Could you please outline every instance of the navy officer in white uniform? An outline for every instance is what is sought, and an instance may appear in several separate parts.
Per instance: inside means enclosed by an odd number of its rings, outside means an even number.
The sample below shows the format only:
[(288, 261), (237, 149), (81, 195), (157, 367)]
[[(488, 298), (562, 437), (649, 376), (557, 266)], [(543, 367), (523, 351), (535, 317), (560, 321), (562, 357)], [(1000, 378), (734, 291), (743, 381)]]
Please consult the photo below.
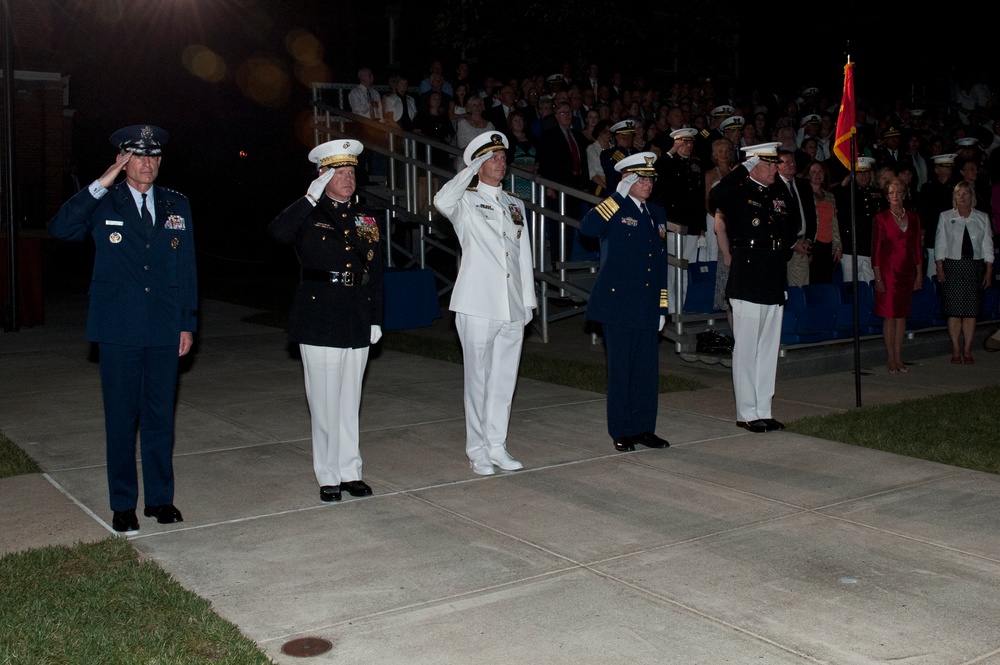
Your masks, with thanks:
[[(174, 441), (174, 412), (179, 358), (191, 350), (197, 322), (197, 287), (191, 208), (186, 196), (154, 184), (169, 135), (162, 129), (148, 124), (119, 129), (110, 139), (119, 155), (103, 175), (64, 204), (48, 225), (54, 238), (79, 242), (90, 236), (96, 247), (85, 338), (99, 344), (99, 363), (105, 412), (107, 471), (113, 530), (132, 534), (140, 528), (137, 517), (138, 483), (135, 455), (137, 427), (140, 437), (145, 515), (165, 524), (184, 521), (174, 502), (174, 475), (172, 460)], [(124, 171), (125, 180), (115, 184), (118, 175)]]
[(494, 475), (494, 465), (505, 471), (519, 470), (524, 466), (510, 455), (506, 447), (509, 419), (525, 328), (532, 318), (536, 302), (531, 249), (523, 202), (500, 188), (506, 171), (507, 138), (501, 133), (490, 131), (475, 137), (464, 152), (465, 168), (441, 188), (434, 198), (435, 207), (451, 221), (461, 245), (462, 259), (450, 301), (463, 351), (465, 390), (464, 401), (467, 431), (466, 450), (473, 472), (480, 475)]
[(297, 288), (288, 322), (289, 340), (299, 345), (311, 418), (314, 473), (320, 487), (320, 501), (333, 502), (341, 500), (343, 490), (356, 497), (370, 496), (373, 490), (362, 479), (362, 461), (359, 448), (359, 414), (363, 377), (371, 347), (382, 335), (382, 260), (379, 229), (373, 212), (352, 200), (356, 189), (355, 169), (364, 146), (357, 140), (340, 139), (320, 144), (309, 153), (308, 159), (316, 164), (319, 174), (302, 197), (294, 202), (272, 221), (267, 229), (278, 242), (293, 245), (301, 267), (301, 281)]
[(615, 194), (600, 203), (581, 220), (581, 234), (600, 239), (601, 265), (586, 310), (587, 318), (602, 324), (607, 356), (608, 378), (607, 412), (608, 430), (617, 451), (634, 451), (636, 443), (652, 448), (667, 448), (668, 442), (655, 434), (658, 405), (659, 366), (658, 359), (659, 331), (663, 328), (667, 311), (667, 272), (666, 213), (662, 207), (648, 200), (657, 174), (655, 152), (642, 152), (620, 159), (614, 167), (622, 177)]

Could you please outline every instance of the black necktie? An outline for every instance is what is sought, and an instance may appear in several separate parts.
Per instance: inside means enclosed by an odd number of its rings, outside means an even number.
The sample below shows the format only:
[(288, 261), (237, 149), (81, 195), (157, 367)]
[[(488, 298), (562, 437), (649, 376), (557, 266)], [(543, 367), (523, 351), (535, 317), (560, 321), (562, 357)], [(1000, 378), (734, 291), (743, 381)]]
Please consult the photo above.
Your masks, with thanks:
[(142, 192), (141, 199), (142, 197), (141, 208), (141, 218), (147, 231), (151, 228), (154, 222), (151, 214), (147, 206), (147, 194)]

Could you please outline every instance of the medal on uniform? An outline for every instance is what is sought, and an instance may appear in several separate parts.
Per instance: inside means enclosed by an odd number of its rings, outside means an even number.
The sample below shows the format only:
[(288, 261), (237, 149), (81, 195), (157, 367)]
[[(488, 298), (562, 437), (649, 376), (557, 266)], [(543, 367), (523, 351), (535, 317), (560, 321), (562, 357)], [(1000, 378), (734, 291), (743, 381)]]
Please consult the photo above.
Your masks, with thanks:
[(378, 242), (379, 238), (379, 231), (377, 223), (373, 217), (366, 215), (359, 214), (355, 216), (355, 226), (360, 237), (367, 242)]
[(510, 203), (508, 207), (511, 215), (512, 221), (515, 225), (523, 225), (523, 217), (518, 206), (514, 203)]
[(518, 229), (516, 235), (516, 239), (519, 240), (521, 236), (522, 232), (522, 230), (520, 229)]
[(116, 244), (120, 243), (122, 239), (122, 235), (117, 231), (110, 234), (109, 239), (111, 243)]
[(369, 250), (367, 254), (367, 260), (370, 261), (373, 259), (374, 253), (372, 250)]
[(761, 222), (759, 218), (754, 218), (752, 221), (752, 225), (756, 227), (759, 226)]
[(176, 249), (179, 245), (179, 240), (177, 237), (173, 237), (171, 241), (171, 245), (172, 249)]

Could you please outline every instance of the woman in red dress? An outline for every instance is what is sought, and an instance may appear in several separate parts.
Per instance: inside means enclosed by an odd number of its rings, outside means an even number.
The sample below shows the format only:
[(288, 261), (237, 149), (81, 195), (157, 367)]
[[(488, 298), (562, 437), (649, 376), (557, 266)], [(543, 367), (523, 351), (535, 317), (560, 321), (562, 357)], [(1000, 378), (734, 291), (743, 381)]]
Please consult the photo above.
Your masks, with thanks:
[(872, 264), (875, 276), (874, 285), (874, 313), (884, 318), (883, 333), (887, 354), (887, 367), (890, 374), (908, 371), (901, 358), (901, 352), (907, 317), (911, 314), (912, 294), (922, 286), (919, 216), (915, 212), (904, 209), (903, 204), (908, 192), (905, 184), (897, 178), (891, 178), (886, 185), (886, 193), (890, 208), (873, 218), (872, 241)]

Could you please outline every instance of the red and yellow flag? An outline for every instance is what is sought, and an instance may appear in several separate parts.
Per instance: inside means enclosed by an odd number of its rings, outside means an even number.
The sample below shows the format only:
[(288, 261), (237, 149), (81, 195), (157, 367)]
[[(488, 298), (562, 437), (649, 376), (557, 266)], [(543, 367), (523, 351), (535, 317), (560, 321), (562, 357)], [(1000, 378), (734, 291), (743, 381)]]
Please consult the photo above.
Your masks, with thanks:
[(848, 62), (844, 68), (845, 74), (843, 96), (838, 115), (835, 140), (833, 148), (834, 153), (845, 167), (850, 169), (855, 157), (851, 147), (851, 139), (856, 133), (853, 62)]

